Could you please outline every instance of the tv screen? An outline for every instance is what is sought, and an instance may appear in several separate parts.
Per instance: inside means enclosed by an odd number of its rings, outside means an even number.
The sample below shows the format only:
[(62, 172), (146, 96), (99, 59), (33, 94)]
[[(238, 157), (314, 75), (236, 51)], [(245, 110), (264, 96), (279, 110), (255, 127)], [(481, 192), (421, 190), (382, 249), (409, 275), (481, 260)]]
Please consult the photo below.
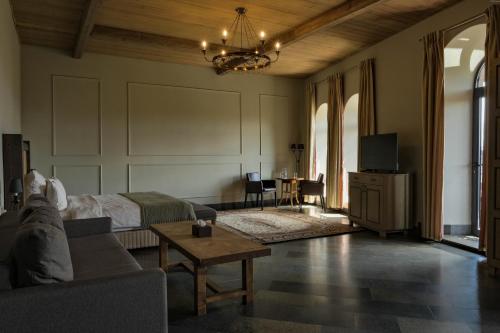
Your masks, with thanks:
[(362, 171), (375, 171), (398, 172), (398, 138), (396, 133), (389, 133), (391, 134), (374, 135), (361, 137), (361, 144), (360, 146), (361, 152), (360, 156), (361, 160), (360, 166)]

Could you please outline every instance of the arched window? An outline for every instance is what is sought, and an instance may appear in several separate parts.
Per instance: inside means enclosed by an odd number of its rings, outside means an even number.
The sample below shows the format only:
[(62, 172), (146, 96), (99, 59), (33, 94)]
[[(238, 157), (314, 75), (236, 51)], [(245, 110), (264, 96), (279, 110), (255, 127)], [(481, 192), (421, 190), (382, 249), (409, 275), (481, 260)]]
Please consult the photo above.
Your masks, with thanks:
[(343, 196), (343, 204), (344, 208), (348, 208), (348, 173), (358, 171), (358, 112), (359, 94), (355, 94), (349, 98), (345, 106), (344, 114), (343, 135), (343, 189), (344, 187)]
[(328, 108), (327, 103), (322, 103), (317, 110), (315, 122), (316, 130), (316, 134), (315, 138), (316, 142), (315, 149), (315, 169), (312, 176), (317, 177), (322, 172), (326, 178), (327, 158), (328, 136)]

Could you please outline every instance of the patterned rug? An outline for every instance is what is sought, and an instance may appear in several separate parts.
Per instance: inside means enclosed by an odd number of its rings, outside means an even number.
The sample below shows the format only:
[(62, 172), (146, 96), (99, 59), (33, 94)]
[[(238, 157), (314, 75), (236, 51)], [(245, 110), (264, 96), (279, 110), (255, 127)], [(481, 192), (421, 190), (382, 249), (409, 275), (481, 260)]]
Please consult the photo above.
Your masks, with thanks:
[(330, 236), (361, 231), (362, 229), (358, 227), (351, 227), (347, 218), (338, 216), (330, 217), (323, 216), (319, 218), (311, 216), (288, 209), (278, 208), (266, 208), (262, 211), (258, 208), (218, 212), (217, 221), (217, 225), (229, 230), (234, 231), (247, 238), (266, 244), (301, 239), (325, 236)]

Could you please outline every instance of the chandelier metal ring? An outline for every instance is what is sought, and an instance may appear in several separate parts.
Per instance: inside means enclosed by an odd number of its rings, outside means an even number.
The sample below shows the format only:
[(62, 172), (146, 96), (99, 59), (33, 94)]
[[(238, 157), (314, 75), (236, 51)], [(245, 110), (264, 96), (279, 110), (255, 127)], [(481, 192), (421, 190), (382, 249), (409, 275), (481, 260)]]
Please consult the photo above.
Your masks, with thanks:
[(222, 32), (222, 44), (218, 54), (209, 59), (207, 55), (208, 42), (203, 41), (201, 50), (206, 61), (212, 63), (218, 73), (221, 74), (230, 71), (247, 71), (258, 70), (266, 68), (279, 59), (280, 51), (280, 43), (276, 42), (274, 46), (274, 50), (276, 57), (273, 61), (270, 56), (266, 55), (265, 42), (265, 32), (261, 31), (258, 37), (246, 14), (248, 10), (242, 6), (235, 9), (237, 15), (228, 31), (225, 28)]

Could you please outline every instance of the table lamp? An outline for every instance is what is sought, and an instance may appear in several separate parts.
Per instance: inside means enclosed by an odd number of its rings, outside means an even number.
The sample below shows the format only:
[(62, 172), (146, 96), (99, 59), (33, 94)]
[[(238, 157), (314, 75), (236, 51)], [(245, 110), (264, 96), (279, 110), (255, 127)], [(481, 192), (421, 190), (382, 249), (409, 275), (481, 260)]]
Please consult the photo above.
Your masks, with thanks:
[(21, 195), (23, 191), (22, 180), (19, 178), (15, 178), (11, 180), (9, 187), (9, 192), (12, 196), (13, 197), (13, 201), (12, 202), (16, 209), (18, 209), (19, 208), (20, 200)]

